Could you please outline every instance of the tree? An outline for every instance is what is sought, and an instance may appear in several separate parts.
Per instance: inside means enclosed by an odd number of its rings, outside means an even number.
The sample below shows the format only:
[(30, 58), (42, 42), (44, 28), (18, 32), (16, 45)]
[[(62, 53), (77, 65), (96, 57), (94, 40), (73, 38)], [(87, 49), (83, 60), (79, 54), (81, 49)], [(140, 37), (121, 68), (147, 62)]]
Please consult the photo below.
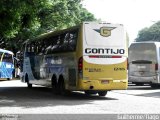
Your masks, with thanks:
[[(37, 30), (39, 24), (38, 21), (37, 13), (40, 8), (44, 8), (42, 7), (47, 5), (47, 0), (1, 0), (0, 3), (0, 37), (1, 47), (9, 49), (12, 49), (9, 47), (15, 47), (16, 45), (15, 43), (19, 43), (19, 38), (19, 37), (23, 36), (21, 34), (22, 32), (24, 37), (26, 35), (28, 35), (27, 37), (31, 34), (28, 34)], [(18, 39), (16, 39), (17, 37)], [(18, 44), (17, 46), (19, 46)], [(14, 42), (14, 45), (13, 43)]]
[(44, 33), (57, 30), (62, 29), (76, 25), (82, 22), (83, 21), (92, 21), (96, 20), (93, 15), (93, 14), (89, 13), (86, 9), (82, 7), (81, 2), (81, 0), (1, 0), (0, 3), (0, 41), (1, 47), (15, 51), (17, 51), (23, 42), (27, 39), (33, 38), (43, 33)]
[(136, 42), (145, 41), (160, 41), (160, 21), (157, 22), (150, 27), (148, 29), (147, 27), (143, 29), (140, 31), (139, 31), (137, 39), (136, 37)]

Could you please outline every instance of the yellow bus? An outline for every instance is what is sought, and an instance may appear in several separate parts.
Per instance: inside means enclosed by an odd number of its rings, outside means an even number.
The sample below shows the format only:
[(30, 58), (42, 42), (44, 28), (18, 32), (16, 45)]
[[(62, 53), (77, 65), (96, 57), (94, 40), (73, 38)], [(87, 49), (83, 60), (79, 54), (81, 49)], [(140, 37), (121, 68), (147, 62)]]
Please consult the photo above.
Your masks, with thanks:
[(83, 22), (81, 25), (66, 29), (54, 32), (47, 33), (40, 36), (33, 40), (28, 40), (25, 42), (24, 53), (23, 68), (22, 77), (22, 81), (27, 83), (28, 87), (32, 87), (32, 84), (43, 85), (41, 86), (51, 87), (53, 91), (57, 94), (63, 94), (67, 91), (83, 91), (87, 94), (99, 94), (99, 96), (105, 96), (107, 93), (107, 91), (114, 90), (126, 89), (128, 85), (127, 66), (127, 61), (128, 49), (127, 45), (126, 34), (123, 25), (119, 24), (102, 23), (90, 22)]

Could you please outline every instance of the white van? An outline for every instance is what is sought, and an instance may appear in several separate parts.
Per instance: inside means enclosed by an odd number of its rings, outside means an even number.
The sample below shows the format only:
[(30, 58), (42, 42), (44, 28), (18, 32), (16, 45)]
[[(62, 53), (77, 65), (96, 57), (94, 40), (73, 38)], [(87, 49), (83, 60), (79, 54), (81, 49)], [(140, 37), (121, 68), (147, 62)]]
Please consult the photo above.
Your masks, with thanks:
[(128, 65), (129, 82), (135, 83), (137, 85), (143, 85), (145, 83), (149, 83), (153, 88), (158, 86), (158, 85), (160, 82), (159, 78), (160, 76), (160, 66), (159, 68), (160, 60), (160, 42), (135, 42), (137, 43), (132, 43), (129, 48)]

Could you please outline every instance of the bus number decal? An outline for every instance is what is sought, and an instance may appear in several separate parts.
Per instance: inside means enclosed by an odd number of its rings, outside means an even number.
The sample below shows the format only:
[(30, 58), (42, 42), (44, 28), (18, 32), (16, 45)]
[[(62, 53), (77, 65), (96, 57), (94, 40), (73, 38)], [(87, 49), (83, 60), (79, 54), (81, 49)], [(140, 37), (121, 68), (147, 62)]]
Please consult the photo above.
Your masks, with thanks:
[(124, 68), (120, 68), (116, 67), (115, 66), (114, 71), (124, 71), (126, 69)]

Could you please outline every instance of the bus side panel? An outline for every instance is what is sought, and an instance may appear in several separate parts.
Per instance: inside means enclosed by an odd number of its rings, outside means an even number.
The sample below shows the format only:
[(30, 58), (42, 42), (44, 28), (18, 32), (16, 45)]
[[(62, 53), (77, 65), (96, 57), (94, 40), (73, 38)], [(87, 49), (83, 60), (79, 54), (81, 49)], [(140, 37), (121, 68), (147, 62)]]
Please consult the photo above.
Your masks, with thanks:
[(23, 71), (26, 71), (24, 72), (23, 73), (22, 81), (25, 82), (26, 82), (25, 79), (26, 75), (28, 75), (29, 79), (30, 80), (34, 80), (35, 79), (33, 75), (31, 67), (30, 58), (28, 57), (26, 57), (23, 62)]
[(83, 79), (80, 77), (82, 77), (82, 73), (79, 73), (78, 68), (79, 61), (83, 56), (83, 38), (84, 40), (83, 36), (84, 38), (83, 31), (83, 23), (80, 28), (78, 33), (79, 33), (77, 41), (76, 54), (76, 62), (77, 60), (76, 67), (76, 77), (77, 75), (76, 80), (76, 85), (78, 88), (78, 85), (79, 83), (78, 84), (79, 80)]
[(0, 71), (0, 78), (12, 78), (12, 74), (14, 67), (13, 63), (3, 62), (1, 62), (1, 63), (0, 67), (1, 65), (0, 69), (1, 73)]

